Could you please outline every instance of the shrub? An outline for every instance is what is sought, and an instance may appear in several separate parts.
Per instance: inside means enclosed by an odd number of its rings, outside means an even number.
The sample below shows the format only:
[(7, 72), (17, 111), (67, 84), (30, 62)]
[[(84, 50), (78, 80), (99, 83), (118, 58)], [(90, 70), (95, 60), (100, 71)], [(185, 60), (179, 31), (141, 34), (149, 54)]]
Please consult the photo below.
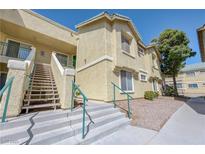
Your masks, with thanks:
[(160, 97), (159, 96), (159, 92), (154, 92), (155, 99), (156, 98)]
[(174, 90), (173, 86), (166, 85), (166, 88), (165, 86), (164, 92), (165, 96), (174, 96)]
[(155, 97), (155, 93), (152, 91), (145, 91), (144, 98), (149, 100), (153, 100)]

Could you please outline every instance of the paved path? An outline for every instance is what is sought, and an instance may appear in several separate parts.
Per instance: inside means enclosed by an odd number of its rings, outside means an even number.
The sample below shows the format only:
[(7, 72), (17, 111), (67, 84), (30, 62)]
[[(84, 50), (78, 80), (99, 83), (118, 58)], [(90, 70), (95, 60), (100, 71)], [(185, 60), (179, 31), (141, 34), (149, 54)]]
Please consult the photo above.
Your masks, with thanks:
[(92, 144), (105, 145), (125, 145), (148, 144), (151, 139), (155, 136), (156, 136), (157, 132), (155, 131), (143, 128), (131, 126), (128, 126), (124, 128), (96, 142)]
[(205, 115), (205, 96), (204, 98), (202, 97), (194, 97), (196, 98), (192, 98), (187, 102), (187, 106), (188, 105), (194, 110), (198, 113), (203, 114)]
[(159, 132), (143, 128), (131, 126), (126, 127), (122, 130), (118, 131), (113, 134), (95, 142), (94, 144), (113, 145), (123, 145), (127, 144), (131, 145), (138, 144), (189, 144), (205, 144), (205, 115), (200, 114), (194, 111), (191, 107), (186, 104), (183, 105), (183, 106), (176, 111), (164, 126)]
[(160, 131), (159, 134), (148, 144), (205, 144), (205, 115), (200, 114), (196, 112), (190, 107), (186, 104), (185, 104), (176, 112), (175, 112), (169, 120)]

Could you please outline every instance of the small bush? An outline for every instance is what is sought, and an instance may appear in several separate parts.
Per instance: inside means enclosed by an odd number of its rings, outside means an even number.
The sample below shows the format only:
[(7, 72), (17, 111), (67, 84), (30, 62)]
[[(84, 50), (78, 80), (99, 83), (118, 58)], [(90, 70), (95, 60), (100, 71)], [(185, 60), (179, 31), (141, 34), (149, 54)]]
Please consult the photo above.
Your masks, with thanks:
[(156, 98), (160, 97), (159, 96), (159, 92), (154, 92), (155, 99)]
[(165, 89), (164, 90), (164, 95), (167, 96), (174, 96), (174, 90), (173, 86), (166, 85)]
[(155, 93), (152, 91), (145, 91), (144, 98), (149, 100), (153, 100), (155, 97)]

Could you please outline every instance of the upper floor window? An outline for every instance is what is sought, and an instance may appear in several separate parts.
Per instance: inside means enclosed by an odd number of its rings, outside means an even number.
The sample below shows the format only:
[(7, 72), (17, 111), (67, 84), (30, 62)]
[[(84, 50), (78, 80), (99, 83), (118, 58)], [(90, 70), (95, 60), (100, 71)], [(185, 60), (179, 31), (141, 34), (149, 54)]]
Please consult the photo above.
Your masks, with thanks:
[(129, 36), (125, 35), (127, 34), (121, 33), (121, 46), (122, 50), (126, 51), (126, 52), (130, 53), (130, 52), (131, 38), (130, 40)]
[(139, 57), (144, 56), (144, 49), (142, 47), (138, 46), (138, 55), (141, 56)]
[(23, 59), (26, 59), (28, 56), (30, 52), (31, 48), (32, 47), (28, 45), (23, 43), (17, 42), (12, 40), (8, 40), (8, 42), (6, 52), (6, 56), (11, 57)]
[(195, 76), (195, 72), (188, 72), (185, 74), (189, 77), (194, 77)]
[(56, 52), (56, 56), (62, 66), (64, 67), (68, 66), (68, 56), (63, 54), (57, 53)]
[(190, 84), (188, 84), (188, 87), (191, 88), (198, 88), (198, 84), (194, 83)]
[(132, 73), (130, 72), (126, 72), (128, 71), (121, 70), (120, 74), (121, 84), (121, 89), (125, 91), (133, 91), (134, 90), (133, 85)]

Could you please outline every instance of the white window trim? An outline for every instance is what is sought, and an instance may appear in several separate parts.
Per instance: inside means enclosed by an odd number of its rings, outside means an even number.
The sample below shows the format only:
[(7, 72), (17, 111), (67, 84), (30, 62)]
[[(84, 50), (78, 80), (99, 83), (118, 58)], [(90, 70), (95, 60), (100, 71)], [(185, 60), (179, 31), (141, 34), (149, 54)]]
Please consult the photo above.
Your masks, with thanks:
[[(148, 74), (145, 72), (139, 72), (139, 77), (140, 81), (147, 82), (148, 80)], [(141, 78), (141, 75), (145, 75), (146, 79), (145, 80)]]
[[(143, 55), (144, 57), (145, 53), (145, 50), (140, 46), (138, 44), (138, 53)], [(144, 52), (141, 52), (139, 49), (139, 48), (144, 51)]]
[[(130, 72), (132, 77), (132, 90), (131, 91), (123, 90), (124, 91), (127, 93), (134, 93), (135, 92), (134, 83), (134, 79), (133, 74), (134, 73)], [(119, 82), (118, 87), (119, 85), (120, 89), (122, 89), (121, 84), (121, 72), (120, 70), (119, 77)], [(124, 92), (120, 91), (121, 94), (124, 94), (122, 93)], [(124, 70), (124, 71), (129, 72), (129, 71)]]
[(67, 67), (69, 65), (69, 61), (70, 59), (69, 58), (73, 55), (68, 55), (66, 54), (61, 52), (55, 51), (55, 53), (63, 55), (67, 57)]

